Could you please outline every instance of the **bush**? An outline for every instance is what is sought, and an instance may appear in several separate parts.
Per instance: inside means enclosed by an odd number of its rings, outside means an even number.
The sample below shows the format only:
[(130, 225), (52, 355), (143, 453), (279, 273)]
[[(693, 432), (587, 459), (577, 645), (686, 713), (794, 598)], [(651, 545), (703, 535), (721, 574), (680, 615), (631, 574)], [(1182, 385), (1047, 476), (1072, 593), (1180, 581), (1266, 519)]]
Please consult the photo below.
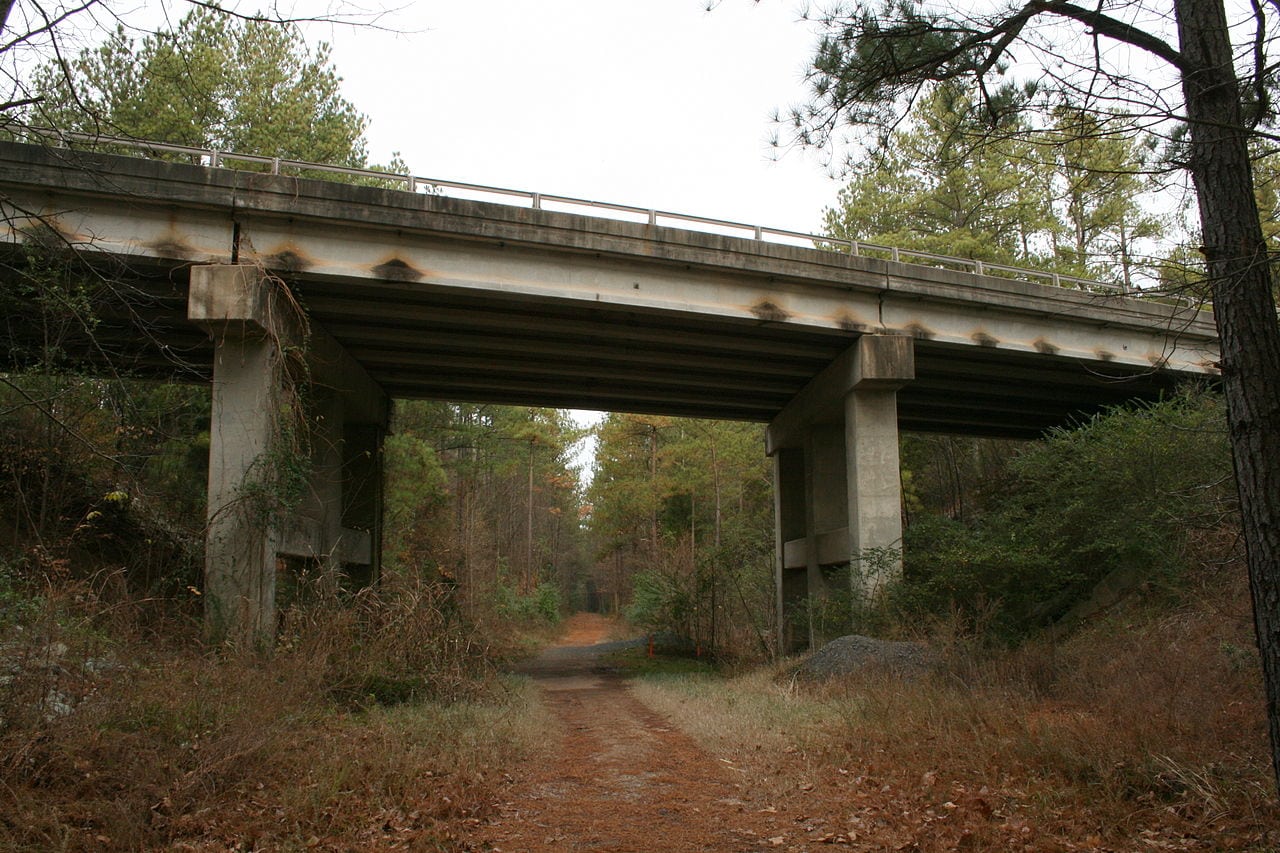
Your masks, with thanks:
[(679, 632), (687, 628), (692, 612), (692, 595), (679, 583), (679, 579), (661, 571), (653, 570), (644, 570), (636, 573), (632, 580), (632, 603), (626, 608), (625, 615), (630, 623), (651, 630), (673, 630)]
[(1185, 565), (1190, 533), (1232, 522), (1235, 510), (1221, 399), (1201, 390), (1156, 403), (1116, 408), (1073, 428), (1056, 430), (1046, 440), (1030, 445), (1010, 462), (1011, 486), (983, 512), (965, 523), (939, 516), (918, 517), (906, 532), (904, 578), (892, 593), (896, 609), (913, 616), (945, 613), (954, 607), (971, 620), (981, 616), (998, 635), (1012, 638), (1057, 620), (1086, 598), (1103, 579), (1123, 571), (1132, 582), (1162, 583), (1177, 577)]
[(561, 595), (558, 585), (548, 581), (542, 581), (529, 594), (523, 594), (505, 584), (499, 584), (496, 590), (497, 609), (500, 615), (506, 618), (522, 622), (540, 622), (553, 625), (559, 623), (561, 616)]

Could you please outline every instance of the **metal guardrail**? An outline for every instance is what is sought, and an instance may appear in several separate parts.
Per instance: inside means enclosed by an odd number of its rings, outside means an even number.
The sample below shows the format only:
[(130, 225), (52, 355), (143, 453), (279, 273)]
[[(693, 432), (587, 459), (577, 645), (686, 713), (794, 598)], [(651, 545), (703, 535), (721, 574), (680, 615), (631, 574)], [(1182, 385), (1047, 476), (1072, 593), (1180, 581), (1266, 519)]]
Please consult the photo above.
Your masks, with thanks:
[[(845, 239), (636, 206), (390, 172), (373, 169), (349, 167), (165, 143), (29, 127), (14, 133), (51, 141), (69, 149), (75, 144), (116, 147), (139, 152), (143, 156), (173, 154), (188, 157), (196, 164), (214, 168), (235, 168), (234, 164), (251, 164), (268, 168), (271, 174), (295, 172), (323, 173), (400, 185), (410, 192), (445, 196), (448, 188), (491, 199), (523, 199), (532, 209), (546, 209), (547, 204), (571, 209), (588, 208), (589, 214), (618, 220), (625, 217), (602, 215), (600, 211), (629, 216), (653, 226), (674, 222), (709, 226), (724, 232), (744, 232), (757, 241), (789, 245), (786, 241), (807, 243), (816, 248), (843, 252), (853, 256), (877, 257), (899, 262), (944, 268), (1089, 291), (1126, 294), (1123, 284), (1092, 280), (1050, 272)], [(1135, 291), (1132, 295), (1162, 295), (1151, 291)]]

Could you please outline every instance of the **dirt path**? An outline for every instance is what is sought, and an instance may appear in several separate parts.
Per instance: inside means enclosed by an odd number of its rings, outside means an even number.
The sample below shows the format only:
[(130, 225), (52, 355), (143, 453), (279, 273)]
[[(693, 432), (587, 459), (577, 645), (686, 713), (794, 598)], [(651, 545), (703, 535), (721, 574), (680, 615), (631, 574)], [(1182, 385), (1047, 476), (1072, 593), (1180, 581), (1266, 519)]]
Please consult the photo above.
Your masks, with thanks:
[(541, 761), (517, 770), (506, 801), (498, 804), (497, 814), (475, 830), (472, 849), (516, 853), (548, 851), (723, 851), (727, 853), (785, 849), (780, 817), (743, 803), (745, 776), (705, 752), (632, 696), (624, 682), (599, 668), (599, 651), (590, 647), (607, 639), (609, 621), (592, 614), (577, 614), (568, 621), (566, 636), (524, 668), (543, 689), (546, 703), (561, 725), (560, 743)]

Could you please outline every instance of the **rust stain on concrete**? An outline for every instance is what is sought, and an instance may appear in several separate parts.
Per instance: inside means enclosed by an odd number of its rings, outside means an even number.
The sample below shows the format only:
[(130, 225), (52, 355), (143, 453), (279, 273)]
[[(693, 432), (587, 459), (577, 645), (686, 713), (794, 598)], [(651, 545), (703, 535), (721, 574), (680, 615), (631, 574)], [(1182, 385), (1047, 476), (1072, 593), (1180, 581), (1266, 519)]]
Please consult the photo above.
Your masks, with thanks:
[(1115, 355), (1109, 351), (1101, 349), (1095, 351), (1095, 354), (1098, 359), (1105, 362), (1109, 362), (1115, 360)]
[(146, 243), (146, 248), (160, 257), (181, 259), (186, 260), (194, 258), (198, 253), (176, 235), (169, 235), (167, 238)]
[(750, 308), (751, 312), (760, 320), (770, 322), (781, 322), (790, 318), (791, 314), (770, 300), (766, 298), (757, 302)]
[(1033, 343), (1034, 348), (1040, 353), (1050, 355), (1055, 355), (1060, 351), (1060, 347), (1042, 338), (1037, 338)]
[(994, 337), (984, 330), (980, 330), (975, 332), (971, 335), (971, 339), (977, 344), (984, 347), (995, 347), (1000, 343), (999, 339)]
[(903, 327), (913, 338), (924, 340), (932, 340), (936, 335), (935, 331), (917, 322), (912, 322)]
[(66, 229), (57, 215), (43, 214), (30, 217), (13, 229), (34, 244), (48, 248), (64, 248), (69, 245), (75, 245), (81, 241), (75, 233)]
[(839, 312), (834, 318), (835, 324), (844, 331), (851, 332), (858, 332), (865, 331), (869, 325), (861, 321), (853, 315), (848, 312)]
[(270, 268), (276, 269), (291, 273), (303, 271), (313, 266), (313, 261), (307, 256), (292, 245), (285, 245), (261, 259), (264, 264)]
[(393, 257), (371, 268), (371, 270), (375, 275), (388, 281), (409, 282), (419, 281), (424, 277), (423, 273), (399, 257)]

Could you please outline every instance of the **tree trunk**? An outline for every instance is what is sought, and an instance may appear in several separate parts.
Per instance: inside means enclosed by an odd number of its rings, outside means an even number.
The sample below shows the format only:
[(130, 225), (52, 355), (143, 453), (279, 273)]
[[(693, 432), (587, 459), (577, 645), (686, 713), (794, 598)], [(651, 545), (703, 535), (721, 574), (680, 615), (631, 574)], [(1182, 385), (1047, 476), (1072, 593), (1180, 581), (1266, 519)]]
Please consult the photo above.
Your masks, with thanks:
[(1263, 667), (1274, 772), (1280, 782), (1280, 336), (1267, 253), (1255, 199), (1247, 142), (1223, 0), (1174, 0), (1181, 50), (1188, 64), (1183, 70), (1183, 86), (1191, 132), (1190, 170), (1197, 190), (1203, 242), (1221, 348), (1221, 370), (1228, 414), (1228, 424), (1242, 514), (1242, 525), (1258, 641)]
[(526, 545), (524, 582), (522, 591), (526, 594), (532, 593), (534, 585), (533, 525), (534, 515), (534, 442), (530, 441), (528, 468), (527, 497), (526, 504)]

